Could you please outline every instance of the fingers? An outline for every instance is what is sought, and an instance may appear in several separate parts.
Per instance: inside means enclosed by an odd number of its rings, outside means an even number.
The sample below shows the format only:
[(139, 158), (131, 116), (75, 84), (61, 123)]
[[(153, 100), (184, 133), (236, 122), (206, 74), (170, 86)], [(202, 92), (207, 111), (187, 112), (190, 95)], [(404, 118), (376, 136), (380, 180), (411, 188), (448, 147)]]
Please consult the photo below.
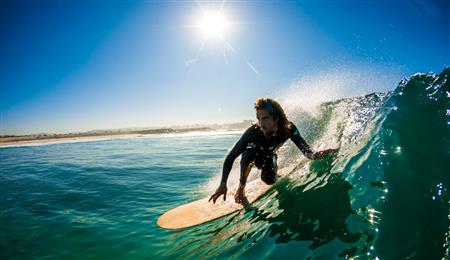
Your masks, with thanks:
[(244, 194), (236, 193), (235, 197), (235, 201), (236, 203), (244, 205), (247, 204), (248, 201)]
[(314, 153), (313, 158), (316, 160), (321, 160), (322, 158), (322, 152), (319, 151), (319, 152)]
[(208, 201), (208, 202), (212, 200), (214, 198), (215, 194), (211, 195), (211, 196)]
[(212, 200), (215, 205), (216, 200), (222, 195), (223, 195), (224, 199), (225, 202), (226, 198), (226, 192), (219, 192), (221, 193), (216, 193), (211, 196), (208, 201), (209, 203)]
[(235, 202), (239, 204), (245, 205), (249, 204), (248, 200), (247, 199), (245, 196), (238, 196), (240, 197), (235, 197)]
[(335, 149), (329, 148), (331, 149), (322, 150), (324, 151), (317, 152), (317, 157), (318, 159), (322, 159), (329, 154), (334, 152), (338, 150), (336, 149)]
[(249, 202), (247, 198), (245, 196), (242, 201), (242, 205), (245, 206), (249, 205)]
[(213, 194), (208, 201), (208, 202), (212, 200), (213, 200), (214, 205), (217, 198), (217, 194)]
[(337, 149), (328, 149), (327, 154), (329, 154), (337, 151)]

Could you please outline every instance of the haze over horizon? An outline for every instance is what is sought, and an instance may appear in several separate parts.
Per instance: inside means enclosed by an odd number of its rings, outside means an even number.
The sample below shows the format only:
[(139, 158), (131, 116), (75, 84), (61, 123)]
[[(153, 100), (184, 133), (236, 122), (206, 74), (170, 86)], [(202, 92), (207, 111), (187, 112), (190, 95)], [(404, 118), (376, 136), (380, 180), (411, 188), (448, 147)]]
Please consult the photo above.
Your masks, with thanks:
[[(254, 122), (254, 120), (248, 119), (244, 119), (239, 122), (227, 122), (219, 123), (221, 122), (213, 123), (215, 122), (202, 124), (203, 123), (196, 123), (179, 125), (173, 124), (175, 125), (157, 126), (145, 126), (133, 127), (133, 126), (109, 128), (93, 129), (84, 130), (80, 131), (54, 132), (38, 132), (26, 134), (20, 134), (16, 135), (12, 134), (0, 134), (0, 136), (6, 137), (11, 136), (25, 136), (44, 135), (74, 134), (95, 132), (110, 131), (131, 131), (150, 130), (154, 130), (165, 129), (170, 128), (175, 130), (180, 129), (193, 129), (207, 127), (211, 128), (214, 130), (227, 130), (227, 128), (215, 129), (213, 128), (218, 126), (227, 127), (231, 125), (243, 125), (249, 123), (249, 121)], [(231, 130), (238, 130), (242, 128), (234, 128)]]
[(254, 118), (253, 103), (258, 96), (277, 97), (282, 104), (287, 104), (288, 96), (303, 95), (313, 103), (329, 99), (392, 90), (402, 78), (418, 72), (441, 72), (449, 63), (450, 52), (449, 2), (444, 0), (422, 1), (287, 1), (283, 3), (243, 1), (75, 1), (2, 1), (0, 11), (0, 29), (2, 36), (0, 86), (0, 134), (68, 133), (102, 129), (224, 123), (231, 123)]

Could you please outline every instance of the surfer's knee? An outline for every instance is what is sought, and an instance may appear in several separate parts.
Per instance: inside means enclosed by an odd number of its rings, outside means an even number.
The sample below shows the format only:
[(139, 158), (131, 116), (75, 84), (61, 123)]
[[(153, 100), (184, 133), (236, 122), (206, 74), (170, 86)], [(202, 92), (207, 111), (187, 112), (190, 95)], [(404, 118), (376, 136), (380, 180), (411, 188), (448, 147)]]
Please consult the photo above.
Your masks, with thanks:
[(277, 179), (277, 169), (278, 171), (277, 162), (277, 158), (276, 154), (273, 155), (269, 157), (271, 158), (267, 158), (261, 170), (261, 178), (266, 184), (271, 185), (275, 183)]
[(262, 172), (261, 176), (261, 180), (265, 183), (269, 185), (271, 185), (275, 183), (277, 179), (277, 175), (276, 172), (269, 173), (267, 172)]
[(275, 164), (275, 166), (269, 165), (264, 165), (261, 171), (261, 177), (262, 181), (269, 185), (271, 185), (275, 183), (277, 179), (277, 168)]
[(256, 151), (253, 149), (245, 149), (241, 156), (241, 160), (240, 163), (241, 167), (245, 167), (244, 168), (249, 165), (249, 164), (255, 160), (256, 156)]

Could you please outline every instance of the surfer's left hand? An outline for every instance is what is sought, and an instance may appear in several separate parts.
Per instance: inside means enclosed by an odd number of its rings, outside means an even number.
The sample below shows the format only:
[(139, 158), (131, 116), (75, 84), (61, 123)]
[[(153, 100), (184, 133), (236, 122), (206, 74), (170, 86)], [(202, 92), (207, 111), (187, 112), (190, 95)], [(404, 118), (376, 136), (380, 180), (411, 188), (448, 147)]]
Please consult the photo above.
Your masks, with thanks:
[(327, 155), (338, 150), (337, 148), (334, 149), (332, 148), (328, 149), (322, 151), (316, 152), (314, 154), (314, 159), (316, 160), (320, 160), (322, 159)]

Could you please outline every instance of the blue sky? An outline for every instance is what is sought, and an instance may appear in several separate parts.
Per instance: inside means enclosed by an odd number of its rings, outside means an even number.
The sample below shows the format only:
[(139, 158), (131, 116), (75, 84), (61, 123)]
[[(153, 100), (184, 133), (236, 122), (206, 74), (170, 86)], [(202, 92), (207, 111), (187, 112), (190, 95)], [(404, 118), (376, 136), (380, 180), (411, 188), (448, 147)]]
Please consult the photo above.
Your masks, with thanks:
[[(402, 78), (417, 72), (439, 72), (450, 63), (449, 1), (265, 1), (82, 1), (43, 1), (2, 1), (0, 11), (0, 88), (0, 134), (59, 133), (97, 129), (131, 127), (151, 127), (202, 123), (233, 122), (254, 117), (253, 102), (259, 96), (277, 97), (299, 82), (315, 82), (336, 72), (338, 77), (347, 77), (340, 95), (347, 96), (393, 89)], [(194, 26), (201, 18), (203, 10), (216, 10), (221, 9), (230, 26), (221, 39), (207, 38)], [(346, 83), (351, 75), (356, 75), (351, 86)], [(329, 81), (329, 91), (333, 91), (333, 81)]]

